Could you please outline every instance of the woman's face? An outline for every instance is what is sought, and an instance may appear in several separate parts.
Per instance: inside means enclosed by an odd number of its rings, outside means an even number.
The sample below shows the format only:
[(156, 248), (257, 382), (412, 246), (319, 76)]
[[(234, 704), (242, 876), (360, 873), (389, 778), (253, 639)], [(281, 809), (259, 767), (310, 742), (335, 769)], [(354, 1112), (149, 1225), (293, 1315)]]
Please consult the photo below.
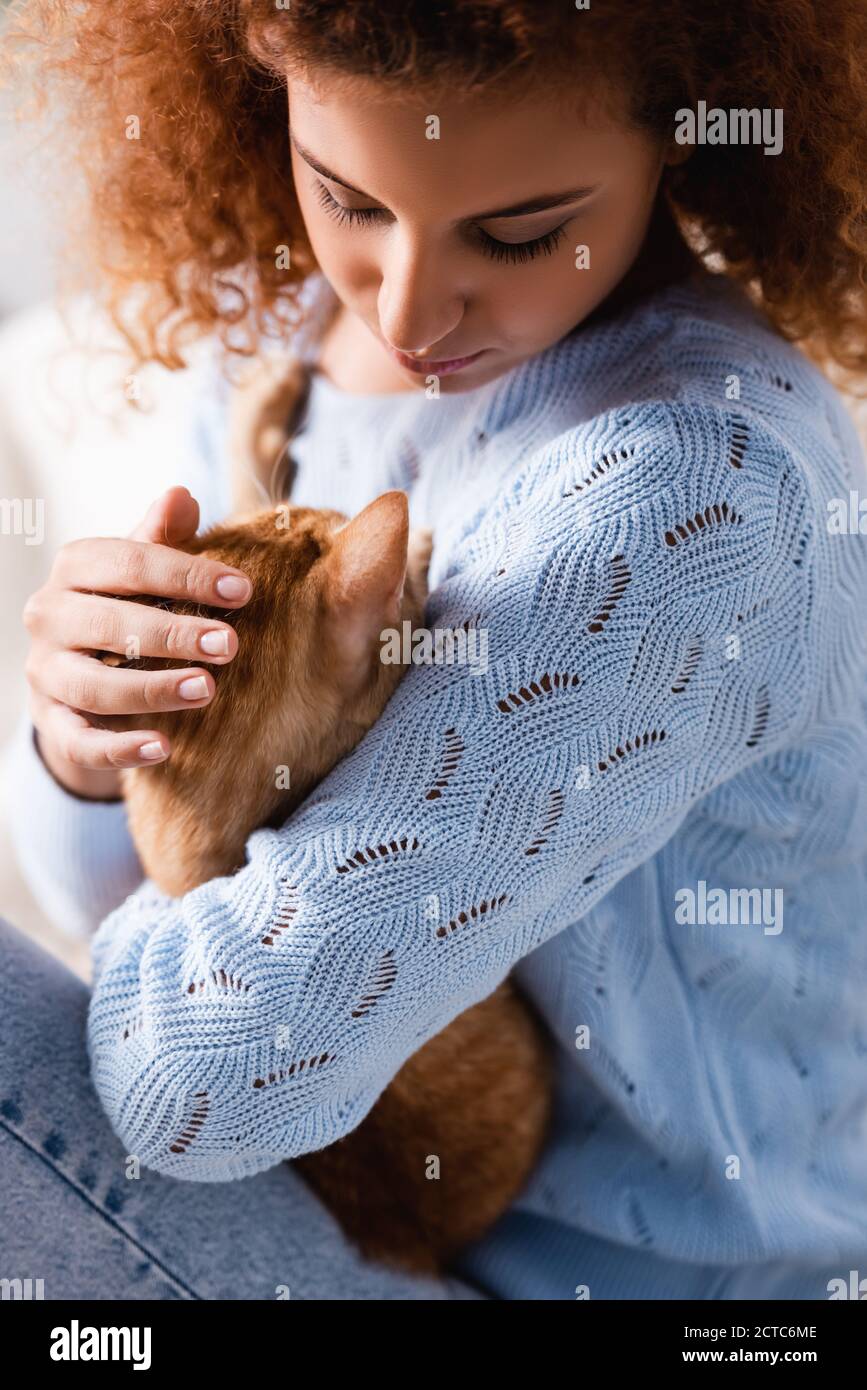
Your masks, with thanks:
[[(422, 386), (426, 375), (438, 375), (444, 393), (482, 386), (560, 339), (608, 296), (634, 262), (647, 230), (665, 154), (648, 133), (615, 125), (605, 118), (570, 115), (562, 97), (545, 92), (518, 102), (490, 99), (398, 99), (367, 79), (354, 80), (351, 89), (289, 78), (289, 104), (293, 178), (312, 248), (320, 267), (346, 308), (363, 322), (395, 364), (395, 376), (408, 385)], [(405, 354), (424, 352), (414, 365)]]

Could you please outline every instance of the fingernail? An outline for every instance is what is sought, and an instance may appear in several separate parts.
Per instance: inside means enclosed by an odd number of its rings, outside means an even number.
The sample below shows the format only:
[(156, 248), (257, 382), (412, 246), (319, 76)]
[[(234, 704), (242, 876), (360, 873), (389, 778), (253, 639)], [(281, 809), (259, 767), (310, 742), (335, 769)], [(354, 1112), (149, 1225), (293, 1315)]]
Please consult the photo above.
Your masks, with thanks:
[(227, 575), (222, 577), (217, 581), (216, 588), (218, 594), (222, 597), (233, 601), (249, 597), (251, 590), (251, 585), (248, 580), (240, 577)]
[(178, 692), (185, 700), (198, 700), (208, 697), (208, 685), (206, 679), (202, 676), (184, 679), (179, 685)]
[(146, 759), (155, 761), (162, 759), (166, 756), (164, 749), (160, 742), (154, 741), (140, 746), (138, 751), (140, 756)]
[(199, 648), (206, 653), (213, 655), (228, 655), (229, 647), (229, 640), (228, 631), (224, 630), (213, 630), (202, 634), (199, 640)]

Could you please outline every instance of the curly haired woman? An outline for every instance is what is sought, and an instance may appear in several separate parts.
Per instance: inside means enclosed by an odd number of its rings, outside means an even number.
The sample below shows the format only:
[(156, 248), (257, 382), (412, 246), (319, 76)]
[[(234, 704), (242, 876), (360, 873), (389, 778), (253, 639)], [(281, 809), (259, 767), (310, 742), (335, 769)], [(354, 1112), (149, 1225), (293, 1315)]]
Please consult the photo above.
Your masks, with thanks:
[[(867, 368), (867, 14), (860, 0), (594, 0), (590, 7), (523, 0), (360, 0), (279, 6), (268, 0), (38, 0), (18, 8), (19, 49), (50, 83), (90, 180), (94, 255), (104, 267), (114, 313), (138, 358), (180, 368), (195, 336), (308, 373), (307, 411), (293, 444), (293, 501), (354, 513), (388, 487), (408, 491), (413, 522), (433, 528), (430, 621), (472, 621), (489, 635), (488, 669), (413, 667), (375, 729), (285, 826), (253, 835), (245, 868), (171, 901), (141, 879), (119, 795), (119, 769), (172, 758), (148, 711), (202, 707), (218, 688), (201, 655), (238, 649), (231, 624), (188, 618), (167, 638), (157, 609), (116, 596), (147, 593), (233, 609), (250, 597), (244, 577), (173, 549), (197, 529), (199, 504), (181, 487), (158, 500), (132, 538), (82, 540), (61, 550), (48, 583), (29, 601), (31, 716), (15, 762), (19, 856), (48, 910), (96, 926), (92, 995), (7, 929), (3, 933), (2, 1223), (11, 1253), (45, 1275), (50, 1297), (265, 1298), (284, 1285), (303, 1298), (827, 1299), (832, 1280), (867, 1265), (867, 814), (865, 701), (867, 553), (858, 523), (828, 524), (836, 503), (865, 489), (859, 444), (830, 378)], [(557, 1046), (555, 1123), (540, 1164), (518, 1202), (445, 1281), (417, 1279), (362, 1262), (294, 1171), (282, 1163), (351, 1132), (413, 1051), (514, 971)], [(337, 1063), (263, 1096), (246, 1083), (258, 1068), (278, 1068), (280, 1028), (313, 1053), (326, 1038)], [(250, 1004), (214, 993), (191, 1004), (179, 985), (188, 963), (231, 959), (260, 982)], [(225, 391), (202, 401), (214, 497), (224, 497), (229, 467)], [(395, 954), (394, 986), (360, 1023), (345, 1000), (386, 948)], [(184, 671), (128, 672), (92, 659), (133, 632), (144, 655), (185, 657)], [(290, 881), (300, 909), (279, 951), (261, 952), (257, 922)], [(410, 846), (387, 862), (338, 877), (336, 866), (358, 847), (395, 839)], [(209, 1120), (179, 1153), (166, 1141), (207, 1090)], [(106, 731), (110, 714), (141, 715), (136, 734)], [(141, 1160), (140, 1180), (124, 1182), (126, 1154)]]

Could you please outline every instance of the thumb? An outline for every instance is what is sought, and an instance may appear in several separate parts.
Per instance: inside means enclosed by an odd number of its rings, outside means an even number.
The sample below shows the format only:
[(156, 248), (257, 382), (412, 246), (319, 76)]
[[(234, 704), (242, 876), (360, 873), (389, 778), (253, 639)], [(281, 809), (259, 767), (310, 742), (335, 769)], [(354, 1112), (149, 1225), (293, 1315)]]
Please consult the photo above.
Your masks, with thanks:
[(130, 539), (174, 546), (191, 538), (198, 528), (200, 515), (199, 506), (186, 487), (176, 486), (168, 490), (152, 503), (143, 519), (130, 534)]

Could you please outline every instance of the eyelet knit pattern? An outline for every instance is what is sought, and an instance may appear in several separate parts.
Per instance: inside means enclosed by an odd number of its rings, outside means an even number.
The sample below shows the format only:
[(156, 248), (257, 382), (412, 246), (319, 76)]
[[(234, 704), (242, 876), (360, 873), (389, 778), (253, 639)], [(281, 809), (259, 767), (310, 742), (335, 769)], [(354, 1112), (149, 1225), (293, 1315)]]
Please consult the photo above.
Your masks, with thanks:
[[(376, 727), (284, 827), (254, 833), (245, 868), (172, 902), (146, 882), (106, 919), (96, 938), (89, 1043), (95, 1083), (114, 1128), (142, 1163), (180, 1179), (225, 1182), (331, 1143), (356, 1126), (412, 1051), (499, 983), (513, 967), (560, 1045), (557, 1131), (518, 1208), (532, 1257), (491, 1254), (487, 1274), (514, 1296), (567, 1296), (582, 1279), (582, 1239), (609, 1241), (610, 1257), (725, 1265), (772, 1259), (827, 1260), (867, 1250), (867, 800), (865, 710), (867, 542), (828, 531), (827, 502), (865, 484), (858, 442), (833, 391), (799, 353), (776, 337), (733, 289), (707, 276), (567, 338), (484, 388), (454, 396), (350, 397), (316, 377), (305, 429), (292, 446), (299, 467), (293, 501), (355, 511), (388, 486), (408, 489), (414, 523), (434, 528), (429, 628), (473, 627), (487, 634), (487, 662), (413, 665)], [(781, 891), (782, 922), (678, 921), (678, 893)]]

